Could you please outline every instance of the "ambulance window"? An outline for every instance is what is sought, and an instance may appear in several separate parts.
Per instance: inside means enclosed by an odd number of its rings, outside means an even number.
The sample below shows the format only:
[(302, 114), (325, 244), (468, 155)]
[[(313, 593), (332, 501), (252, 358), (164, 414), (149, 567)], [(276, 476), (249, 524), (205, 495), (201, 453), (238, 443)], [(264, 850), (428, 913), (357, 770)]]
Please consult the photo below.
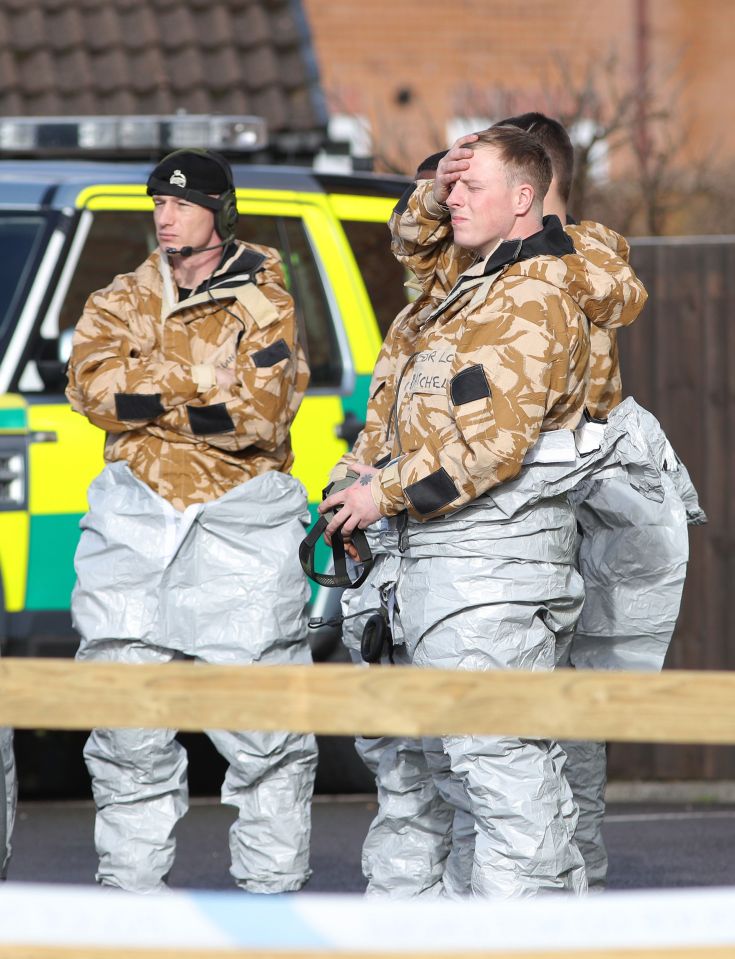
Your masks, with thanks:
[(301, 221), (293, 218), (281, 218), (284, 235), (284, 263), (292, 285), (294, 298), (298, 304), (299, 328), (305, 336), (307, 356), (311, 372), (311, 386), (339, 388), (342, 380), (342, 365), (341, 354), (323, 284), (309, 241)]
[(407, 278), (406, 272), (393, 256), (390, 249), (390, 234), (386, 223), (344, 220), (342, 224), (351, 246), (374, 310), (381, 333), (384, 337), (396, 315), (404, 308), (409, 300), (404, 284)]
[(295, 217), (272, 217), (245, 215), (238, 222), (238, 236), (245, 241), (277, 248), (281, 255), (287, 288), (294, 298), (299, 332), (306, 351), (311, 373), (310, 387), (325, 387), (338, 388), (342, 382), (343, 368), (339, 346), (322, 280), (302, 220)]
[(5, 328), (9, 317), (13, 312), (32, 267), (38, 241), (45, 221), (43, 217), (36, 215), (11, 213), (0, 215), (0, 336), (7, 332)]
[(101, 211), (96, 213), (59, 315), (59, 331), (75, 326), (82, 313), (87, 299), (91, 293), (106, 287), (117, 274), (132, 272), (145, 260), (156, 244), (151, 215), (145, 212)]

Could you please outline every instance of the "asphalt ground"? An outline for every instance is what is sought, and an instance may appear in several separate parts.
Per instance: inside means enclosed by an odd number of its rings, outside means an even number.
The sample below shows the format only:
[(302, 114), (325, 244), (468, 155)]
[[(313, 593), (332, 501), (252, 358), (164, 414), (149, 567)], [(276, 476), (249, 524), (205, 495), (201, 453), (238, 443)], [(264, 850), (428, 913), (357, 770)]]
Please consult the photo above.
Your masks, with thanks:
[[(609, 883), (610, 889), (635, 889), (735, 885), (735, 802), (610, 802), (604, 830), (610, 858)], [(93, 843), (94, 807), (88, 799), (57, 801), (22, 801), (19, 805), (14, 841), (14, 852), (8, 876), (11, 881), (92, 884), (96, 861)], [(374, 796), (317, 796), (313, 809), (312, 865), (313, 875), (304, 893), (362, 892), (365, 886), (360, 867), (360, 846), (376, 808)], [(169, 881), (172, 888), (232, 889), (226, 833), (235, 813), (214, 799), (194, 798), (189, 812), (177, 827), (177, 858)]]

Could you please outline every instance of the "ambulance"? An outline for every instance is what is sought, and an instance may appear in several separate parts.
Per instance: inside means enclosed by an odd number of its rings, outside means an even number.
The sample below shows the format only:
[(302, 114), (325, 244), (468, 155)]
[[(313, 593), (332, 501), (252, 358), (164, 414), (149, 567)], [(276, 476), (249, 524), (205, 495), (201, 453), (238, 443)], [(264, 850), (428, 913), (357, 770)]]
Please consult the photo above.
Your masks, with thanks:
[[(306, 486), (314, 512), (330, 467), (346, 451), (362, 425), (373, 364), (387, 327), (406, 302), (403, 271), (391, 256), (386, 222), (407, 181), (364, 173), (331, 173), (309, 168), (259, 165), (249, 161), (265, 141), (259, 118), (174, 116), (170, 117), (0, 119), (0, 634), (5, 652), (14, 655), (62, 655), (74, 650), (69, 607), (74, 578), (73, 559), (90, 481), (102, 468), (103, 433), (70, 409), (64, 395), (65, 371), (73, 328), (90, 293), (107, 285), (116, 274), (134, 270), (155, 246), (151, 200), (144, 189), (148, 173), (159, 157), (180, 147), (210, 147), (226, 152), (233, 165), (240, 219), (238, 237), (280, 250), (311, 367), (311, 385), (293, 426), (296, 474)], [(333, 634), (314, 644), (317, 659), (335, 653)], [(314, 614), (330, 609), (327, 597), (314, 595)], [(323, 569), (327, 559), (323, 552), (316, 565)]]

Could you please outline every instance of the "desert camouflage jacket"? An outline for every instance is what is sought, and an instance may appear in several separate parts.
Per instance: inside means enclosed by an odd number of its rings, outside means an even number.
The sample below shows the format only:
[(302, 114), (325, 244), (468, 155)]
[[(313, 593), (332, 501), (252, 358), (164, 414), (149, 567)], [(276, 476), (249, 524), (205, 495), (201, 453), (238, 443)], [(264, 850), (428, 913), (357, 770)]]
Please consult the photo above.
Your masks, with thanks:
[[(564, 227), (572, 238), (577, 252), (589, 259), (599, 268), (608, 272), (616, 280), (617, 304), (612, 312), (605, 311), (604, 325), (593, 315), (589, 315), (591, 349), (590, 374), (586, 406), (592, 417), (604, 419), (622, 399), (622, 387), (615, 328), (628, 325), (636, 319), (647, 299), (647, 293), (628, 263), (629, 245), (619, 234), (593, 221)], [(421, 183), (397, 205), (390, 221), (393, 252), (402, 263), (415, 274), (424, 291), (433, 298), (441, 298), (449, 291), (459, 277), (475, 260), (474, 253), (453, 245), (451, 225), (448, 210), (436, 202), (433, 195), (433, 180)]]
[(372, 493), (381, 512), (387, 516), (406, 510), (420, 521), (456, 510), (520, 471), (525, 455), (542, 431), (573, 428), (584, 413), (589, 357), (588, 314), (603, 322), (620, 308), (613, 277), (578, 255), (556, 217), (549, 217), (542, 231), (526, 240), (502, 242), (492, 255), (462, 273), (447, 297), (437, 301), (428, 294), (400, 314), (389, 331), (372, 384), (366, 429), (351, 456), (375, 463), (375, 454), (389, 457), (372, 480)]
[[(224, 261), (206, 288), (188, 294), (180, 302), (167, 259), (156, 250), (135, 272), (117, 276), (108, 287), (91, 295), (75, 330), (69, 368), (68, 397), (74, 409), (107, 432), (105, 461), (126, 460), (136, 475), (180, 511), (191, 504), (213, 500), (244, 481), (269, 470), (289, 471), (293, 460), (289, 430), (308, 383), (309, 372), (298, 339), (292, 299), (285, 289), (279, 255), (270, 248), (238, 243), (227, 250)], [(217, 386), (214, 367), (230, 369), (236, 378), (231, 386)]]
[[(606, 419), (609, 414), (623, 399), (622, 384), (616, 328), (608, 328), (592, 323), (590, 327), (590, 368), (586, 407), (591, 416), (598, 419)], [(618, 233), (594, 221), (583, 222), (565, 227), (579, 253), (593, 260), (602, 267), (613, 272), (619, 272), (628, 266), (630, 248), (626, 240)], [(624, 326), (636, 319), (647, 299), (647, 292), (629, 268), (635, 282), (630, 288), (630, 300), (623, 312)]]

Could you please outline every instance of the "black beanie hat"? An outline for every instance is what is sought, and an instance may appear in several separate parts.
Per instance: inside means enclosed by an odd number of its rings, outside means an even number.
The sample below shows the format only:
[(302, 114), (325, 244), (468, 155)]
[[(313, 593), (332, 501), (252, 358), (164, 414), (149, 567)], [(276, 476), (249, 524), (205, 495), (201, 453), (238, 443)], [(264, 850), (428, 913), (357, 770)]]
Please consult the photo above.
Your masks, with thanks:
[(147, 191), (149, 195), (172, 195), (213, 210), (221, 209), (221, 195), (234, 190), (233, 176), (229, 163), (221, 154), (210, 150), (182, 149), (169, 154), (161, 160), (151, 173), (147, 182)]

